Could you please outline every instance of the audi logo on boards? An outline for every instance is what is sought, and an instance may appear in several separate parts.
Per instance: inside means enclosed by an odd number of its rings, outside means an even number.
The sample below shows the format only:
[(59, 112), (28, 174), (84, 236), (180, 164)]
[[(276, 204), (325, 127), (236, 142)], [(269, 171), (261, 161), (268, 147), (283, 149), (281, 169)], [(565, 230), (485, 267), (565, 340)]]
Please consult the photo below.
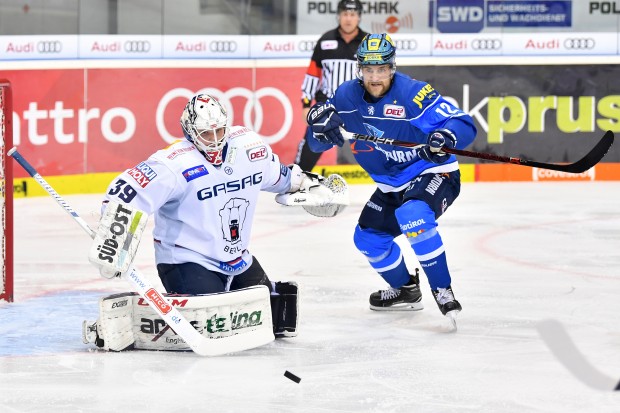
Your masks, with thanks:
[(39, 41), (37, 44), (37, 51), (40, 53), (60, 53), (62, 50), (62, 43), (59, 41)]
[[(216, 98), (228, 111), (229, 119), (249, 127), (261, 135), (264, 141), (270, 144), (276, 143), (289, 135), (293, 119), (293, 106), (289, 97), (282, 90), (272, 87), (264, 87), (257, 90), (252, 90), (242, 87), (235, 87), (225, 91), (208, 87), (196, 91), (183, 88), (172, 89), (161, 98), (156, 110), (156, 122), (157, 130), (165, 141), (169, 143), (179, 138), (176, 132), (172, 134), (168, 132), (164, 119), (164, 114), (169, 103), (178, 98), (183, 98), (187, 101), (195, 94), (209, 94)], [(271, 109), (274, 104), (280, 107), (285, 114), (279, 129), (273, 135), (266, 135), (260, 132), (264, 124), (271, 115)], [(235, 115), (232, 103), (232, 98), (241, 98), (245, 103), (241, 113)]]
[(151, 48), (151, 44), (149, 41), (129, 40), (124, 43), (124, 48), (125, 52), (132, 53), (148, 53)]
[(472, 42), (472, 50), (499, 50), (502, 46), (502, 41), (499, 39), (474, 39)]
[(571, 50), (589, 50), (595, 48), (595, 40), (591, 38), (569, 38), (564, 41), (564, 48)]
[(313, 51), (316, 44), (316, 42), (314, 41), (300, 41), (298, 44), (298, 50), (302, 52), (311, 52)]
[(412, 39), (409, 39), (405, 40), (394, 40), (397, 51), (401, 50), (404, 51), (412, 51), (417, 49), (417, 44), (416, 40)]
[(218, 52), (231, 53), (236, 51), (237, 49), (237, 42), (235, 41), (211, 41), (209, 45), (209, 50), (212, 52)]

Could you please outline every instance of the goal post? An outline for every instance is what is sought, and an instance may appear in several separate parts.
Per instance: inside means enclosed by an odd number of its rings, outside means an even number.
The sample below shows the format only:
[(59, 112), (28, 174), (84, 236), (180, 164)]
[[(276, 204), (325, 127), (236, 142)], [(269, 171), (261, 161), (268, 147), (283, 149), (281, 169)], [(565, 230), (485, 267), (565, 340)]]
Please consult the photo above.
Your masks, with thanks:
[(0, 267), (1, 272), (0, 279), (0, 301), (5, 301), (12, 302), (14, 298), (13, 269), (13, 178), (12, 159), (7, 157), (7, 152), (13, 147), (13, 130), (12, 91), (10, 82), (4, 79), (0, 79), (0, 143), (1, 147), (0, 168), (0, 182), (1, 230), (0, 239), (1, 254)]

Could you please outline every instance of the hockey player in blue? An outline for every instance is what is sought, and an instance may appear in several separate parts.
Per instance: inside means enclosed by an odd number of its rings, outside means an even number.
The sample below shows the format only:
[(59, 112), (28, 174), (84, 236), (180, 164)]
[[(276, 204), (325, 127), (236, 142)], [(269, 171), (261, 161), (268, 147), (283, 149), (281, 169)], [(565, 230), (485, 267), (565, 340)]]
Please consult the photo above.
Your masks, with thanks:
[(472, 143), (476, 135), (476, 129), (471, 117), (447, 101), (429, 84), (396, 72), (394, 43), (388, 34), (369, 34), (362, 41), (357, 52), (358, 78), (341, 84), (333, 97), (326, 102), (314, 105), (306, 118), (313, 131), (310, 149), (320, 152), (345, 142), (340, 128), (356, 133), (422, 143), (416, 148), (401, 148), (383, 144), (352, 140), (351, 147), (355, 158), (376, 183), (377, 188), (362, 211), (354, 233), (354, 243), (370, 264), (387, 282), (391, 288), (370, 294), (370, 308), (374, 310), (419, 310), (423, 308), (418, 272), (411, 275), (405, 264), (401, 250), (394, 238), (402, 234), (407, 238), (427, 277), (434, 297), (442, 313), (451, 318), (454, 324), (461, 305), (455, 298), (451, 286), (452, 281), (442, 240), (438, 230), (437, 220), (456, 199), (460, 191), (460, 170), (455, 156), (442, 152), (442, 148), (464, 148)]

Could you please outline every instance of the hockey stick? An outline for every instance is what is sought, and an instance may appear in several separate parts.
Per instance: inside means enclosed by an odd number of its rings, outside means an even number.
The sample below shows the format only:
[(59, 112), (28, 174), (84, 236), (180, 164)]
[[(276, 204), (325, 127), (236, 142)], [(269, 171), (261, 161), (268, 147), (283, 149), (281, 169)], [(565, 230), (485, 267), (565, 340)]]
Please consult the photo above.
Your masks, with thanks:
[[(532, 161), (515, 157), (509, 157), (486, 153), (475, 152), (457, 149), (443, 148), (442, 152), (473, 158), (482, 159), (499, 162), (559, 171), (573, 173), (581, 173), (586, 171), (596, 165), (604, 156), (607, 153), (614, 141), (614, 135), (612, 131), (607, 131), (599, 142), (591, 149), (589, 153), (579, 160), (573, 163), (565, 164), (561, 164)], [(341, 129), (342, 134), (345, 139), (365, 141), (409, 148), (414, 148), (421, 145), (420, 143), (402, 141), (388, 138), (365, 135), (349, 132)]]
[[(120, 276), (129, 282), (140, 295), (173, 330), (176, 334), (182, 338), (193, 351), (202, 356), (216, 356), (252, 348), (265, 344), (274, 340), (274, 336), (271, 330), (262, 329), (243, 334), (239, 334), (218, 339), (211, 339), (200, 334), (177, 309), (172, 306), (148, 281), (134, 266)], [(56, 191), (47, 183), (27, 160), (14, 147), (6, 153), (15, 159), (38, 184), (80, 225), (90, 237), (94, 239), (95, 233), (88, 225)]]
[(543, 340), (557, 359), (578, 379), (587, 385), (595, 389), (606, 391), (620, 391), (620, 381), (607, 376), (599, 371), (587, 361), (583, 355), (577, 348), (562, 325), (562, 324), (555, 320), (545, 320), (538, 323), (536, 327)]

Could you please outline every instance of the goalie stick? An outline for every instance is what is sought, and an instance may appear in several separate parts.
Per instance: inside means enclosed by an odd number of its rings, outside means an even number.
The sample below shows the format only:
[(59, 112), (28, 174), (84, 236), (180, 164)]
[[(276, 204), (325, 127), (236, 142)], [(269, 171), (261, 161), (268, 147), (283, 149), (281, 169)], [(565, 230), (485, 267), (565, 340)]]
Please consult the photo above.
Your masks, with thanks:
[(536, 327), (541, 337), (554, 355), (575, 377), (587, 385), (595, 389), (606, 391), (620, 391), (620, 381), (607, 376), (598, 370), (591, 364), (587, 360), (584, 356), (577, 348), (564, 328), (561, 323), (555, 320), (545, 320), (538, 323)]
[[(505, 163), (510, 163), (519, 165), (572, 173), (581, 173), (586, 171), (596, 165), (604, 156), (607, 153), (614, 141), (614, 135), (612, 131), (607, 131), (598, 143), (581, 159), (573, 163), (564, 164), (540, 162), (528, 160), (516, 157), (510, 157), (497, 155), (489, 153), (484, 153), (455, 149), (443, 148), (442, 152), (456, 155)], [(383, 137), (378, 137), (353, 133), (341, 129), (342, 134), (345, 139), (365, 141), (403, 147), (413, 148), (423, 144), (404, 141)]]
[[(133, 265), (120, 276), (128, 281), (140, 295), (175, 332), (178, 336), (182, 338), (193, 351), (202, 356), (216, 356), (248, 349), (274, 341), (274, 336), (271, 331), (259, 330), (218, 339), (210, 339), (201, 334), (184, 318), (182, 314), (167, 301)], [(20, 153), (14, 147), (6, 153), (15, 159), (26, 171), (82, 228), (92, 239), (96, 234), (68, 203), (61, 197)]]

